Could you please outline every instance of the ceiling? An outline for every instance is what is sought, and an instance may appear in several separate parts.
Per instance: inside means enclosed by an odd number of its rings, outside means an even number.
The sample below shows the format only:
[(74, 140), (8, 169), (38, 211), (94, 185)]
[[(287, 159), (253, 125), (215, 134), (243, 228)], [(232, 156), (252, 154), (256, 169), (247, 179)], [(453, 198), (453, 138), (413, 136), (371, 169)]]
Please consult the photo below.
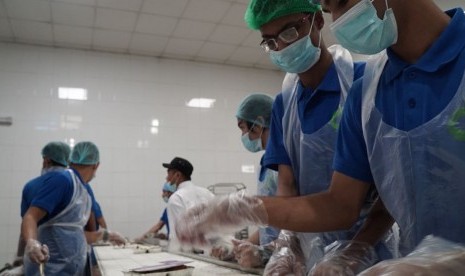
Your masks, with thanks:
[[(171, 58), (270, 69), (275, 69), (266, 55), (258, 45), (261, 40), (260, 33), (248, 29), (243, 19), (248, 0), (0, 0), (0, 41), (59, 47)], [(465, 0), (435, 0), (444, 9), (456, 6), (465, 6)], [(336, 41), (328, 30), (327, 23), (322, 33), (328, 47)], [(330, 22), (328, 15), (325, 15), (326, 21)]]

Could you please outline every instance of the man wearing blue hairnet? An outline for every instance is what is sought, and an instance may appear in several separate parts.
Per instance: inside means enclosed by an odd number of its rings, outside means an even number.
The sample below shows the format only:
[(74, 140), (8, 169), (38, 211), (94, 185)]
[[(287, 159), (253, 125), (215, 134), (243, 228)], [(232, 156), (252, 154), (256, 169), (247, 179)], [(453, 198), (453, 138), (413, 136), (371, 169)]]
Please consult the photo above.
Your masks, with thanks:
[[(240, 103), (236, 111), (237, 124), (241, 132), (241, 140), (243, 145), (248, 151), (253, 153), (265, 150), (268, 141), (271, 121), (271, 113), (274, 99), (270, 96), (265, 94), (256, 93), (246, 96)], [(277, 238), (279, 230), (273, 227), (261, 227), (246, 240), (242, 241), (233, 240), (235, 257), (240, 265), (246, 267), (260, 267), (265, 265), (271, 255), (264, 246)], [(277, 172), (269, 169), (263, 166), (263, 155), (262, 155), (257, 183), (257, 195), (266, 196), (275, 196), (277, 187)]]
[[(170, 232), (168, 217), (167, 212), (167, 208), (165, 208), (162, 215), (157, 223), (151, 227), (148, 231), (139, 237), (135, 239), (135, 242), (142, 243), (144, 242), (144, 240), (152, 236), (162, 239), (168, 239)], [(167, 203), (172, 194), (176, 191), (176, 186), (172, 185), (168, 182), (167, 182), (163, 184), (162, 191), (162, 198), (165, 203)], [(166, 235), (162, 233), (158, 233), (165, 225), (167, 229), (167, 233)]]
[[(68, 144), (60, 141), (53, 141), (46, 144), (41, 150), (42, 162), (41, 176), (35, 178), (31, 180), (23, 186), (21, 205), (21, 216), (23, 216), (29, 207), (34, 196), (37, 190), (42, 184), (47, 177), (46, 175), (48, 172), (65, 170), (68, 165), (68, 160), (71, 150)], [(13, 266), (18, 268), (11, 269), (4, 274), (8, 275), (22, 275), (23, 273), (22, 261), (26, 244), (21, 235), (18, 242), (17, 255), (13, 263)]]
[[(22, 225), (22, 236), (26, 242), (24, 261), (26, 275), (39, 275), (39, 264), (47, 275), (78, 275), (84, 273), (87, 257), (87, 241), (92, 242), (99, 240), (109, 240), (110, 233), (106, 230), (84, 233), (84, 226), (88, 223), (91, 207), (91, 199), (84, 185), (85, 185), (94, 177), (99, 165), (99, 152), (97, 146), (91, 142), (79, 142), (73, 149), (69, 160), (71, 169), (67, 170), (49, 172), (43, 182), (38, 188), (23, 216)], [(114, 240), (118, 243), (125, 242), (119, 237), (115, 238), (112, 232)]]

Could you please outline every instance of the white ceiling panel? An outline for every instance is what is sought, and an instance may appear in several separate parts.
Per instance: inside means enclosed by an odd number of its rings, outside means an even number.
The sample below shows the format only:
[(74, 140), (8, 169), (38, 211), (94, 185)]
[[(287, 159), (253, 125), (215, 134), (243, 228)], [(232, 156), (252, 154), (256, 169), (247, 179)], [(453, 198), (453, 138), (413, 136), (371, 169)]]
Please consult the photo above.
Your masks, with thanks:
[(116, 49), (125, 50), (128, 48), (131, 37), (131, 34), (127, 32), (123, 32), (108, 30), (100, 30), (98, 29), (94, 31), (93, 40), (93, 45), (97, 48), (103, 48)]
[(205, 59), (211, 59), (220, 61), (224, 61), (228, 59), (232, 54), (237, 47), (231, 45), (216, 43), (210, 42), (206, 42), (202, 47), (198, 54), (197, 54), (200, 58)]
[(191, 0), (187, 5), (186, 9), (183, 15), (184, 18), (194, 19), (199, 20), (211, 22), (219, 22), (224, 16), (229, 8), (230, 8), (231, 4), (227, 2), (215, 0)]
[(36, 41), (41, 44), (45, 43), (49, 43), (53, 41), (52, 28), (51, 24), (47, 23), (30, 21), (18, 20), (11, 20), (10, 22), (12, 27), (13, 33), (18, 40), (30, 42), (31, 41)]
[(223, 19), (222, 18), (222, 23), (229, 25), (233, 25), (238, 26), (245, 27), (246, 25), (244, 21), (244, 14), (247, 6), (248, 5), (235, 3), (231, 5), (231, 7), (227, 12)]
[(171, 38), (168, 43), (164, 53), (168, 56), (170, 57), (177, 56), (191, 59), (195, 57), (204, 43), (203, 41), (198, 41), (189, 39)]
[(116, 9), (132, 11), (139, 11), (140, 9), (142, 4), (142, 0), (97, 0), (97, 4), (99, 7), (103, 7)]
[(168, 16), (179, 17), (181, 16), (189, 0), (145, 0), (143, 4), (142, 11), (149, 13)]
[(164, 36), (168, 36), (172, 33), (175, 28), (178, 20), (172, 17), (161, 16), (157, 16), (149, 14), (141, 14), (138, 21), (135, 31), (137, 32)]
[(57, 2), (63, 2), (77, 4), (90, 5), (95, 6), (96, 4), (96, 0), (54, 0)]
[(55, 25), (53, 29), (54, 33), (54, 37), (55, 41), (59, 43), (63, 43), (67, 45), (81, 47), (90, 48), (92, 41), (92, 36), (93, 30), (90, 28), (70, 26), (60, 25)]
[(12, 34), (9, 21), (8, 20), (4, 18), (0, 18), (0, 37), (9, 38), (13, 37), (12, 36)]
[(95, 26), (98, 27), (111, 30), (128, 31), (132, 31), (135, 29), (137, 18), (137, 14), (134, 12), (125, 11), (117, 10), (110, 9), (98, 8), (96, 14)]
[(21, 19), (40, 21), (50, 22), (51, 20), (50, 4), (49, 1), (42, 1), (36, 0), (32, 1), (28, 0), (4, 0), (5, 7), (10, 17)]
[[(258, 46), (262, 39), (259, 31), (252, 31), (247, 28), (243, 18), (249, 0), (0, 0), (0, 42), (7, 42), (49, 45), (60, 47), (83, 48), (96, 50), (165, 57), (181, 59), (198, 60), (253, 67), (278, 69), (270, 63), (268, 55)], [(328, 47), (336, 42), (328, 27), (331, 22), (330, 15), (324, 14), (326, 23), (322, 32), (325, 43)], [(465, 0), (434, 0), (442, 8), (465, 7)]]
[(251, 30), (241, 27), (223, 25), (219, 25), (214, 31), (210, 37), (209, 38), (210, 41), (217, 42), (227, 43), (229, 44), (238, 45), (242, 43), (248, 36), (251, 31)]
[(168, 42), (168, 38), (166, 37), (155, 36), (142, 34), (134, 34), (130, 45), (129, 52), (134, 53), (138, 53), (138, 52), (146, 54), (150, 54), (159, 55), (162, 53)]
[(66, 3), (58, 2), (51, 3), (53, 23), (65, 24), (72, 26), (77, 26), (92, 27), (94, 22), (95, 13), (95, 9), (90, 6), (78, 5)]
[(185, 19), (180, 19), (173, 33), (173, 37), (188, 38), (199, 40), (203, 40), (207, 39), (216, 26), (215, 24), (211, 23), (196, 21)]

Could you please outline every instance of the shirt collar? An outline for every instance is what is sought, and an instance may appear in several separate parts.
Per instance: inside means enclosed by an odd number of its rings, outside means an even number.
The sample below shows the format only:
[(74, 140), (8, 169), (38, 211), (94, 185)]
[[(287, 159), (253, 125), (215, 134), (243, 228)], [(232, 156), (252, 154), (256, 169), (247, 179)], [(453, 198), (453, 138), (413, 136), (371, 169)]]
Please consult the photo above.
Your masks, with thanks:
[(333, 62), (324, 77), (323, 80), (318, 87), (314, 90), (310, 87), (304, 88), (300, 80), (300, 78), (298, 82), (298, 99), (300, 100), (308, 93), (312, 94), (314, 91), (318, 92), (335, 92), (340, 91), (340, 86), (338, 77), (336, 69), (334, 62)]
[[(419, 59), (414, 66), (420, 70), (428, 72), (432, 72), (437, 71), (440, 67), (454, 59), (460, 54), (465, 45), (465, 36), (456, 34), (465, 34), (465, 16), (463, 11), (460, 7), (446, 12), (447, 15), (451, 17), (451, 20), (449, 24), (446, 28), (426, 52)], [(387, 51), (389, 66), (386, 67), (385, 73), (388, 81), (390, 81), (399, 75), (403, 69), (410, 65), (400, 58), (388, 47)]]
[(88, 184), (84, 182), (81, 177), (80, 173), (75, 169), (70, 167), (70, 168), (76, 175), (82, 184)]
[(182, 182), (178, 185), (177, 190), (181, 189), (188, 186), (191, 182), (192, 181), (186, 181)]

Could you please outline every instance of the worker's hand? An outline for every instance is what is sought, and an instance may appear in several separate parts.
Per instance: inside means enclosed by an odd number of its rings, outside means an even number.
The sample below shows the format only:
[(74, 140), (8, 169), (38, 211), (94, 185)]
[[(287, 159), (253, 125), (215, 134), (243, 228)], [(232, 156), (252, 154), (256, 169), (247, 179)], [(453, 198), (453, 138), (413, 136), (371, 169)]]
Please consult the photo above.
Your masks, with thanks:
[(47, 246), (48, 245), (43, 244), (43, 246), (39, 241), (32, 239), (28, 239), (30, 240), (27, 240), (25, 251), (25, 255), (29, 257), (32, 262), (35, 263), (39, 264), (48, 261), (49, 257), (49, 250)]
[(299, 240), (295, 233), (290, 231), (285, 230), (281, 230), (278, 239), (274, 241), (275, 245), (275, 250), (272, 255), (265, 268), (264, 275), (271, 275), (275, 276), (288, 275), (302, 276), (306, 275), (305, 257), (302, 251)]
[(377, 256), (372, 246), (367, 243), (354, 241), (337, 241), (329, 246), (332, 248), (326, 253), (322, 260), (313, 267), (309, 275), (315, 276), (330, 275), (339, 276), (337, 275), (346, 276), (357, 275), (358, 273), (371, 266), (377, 261)]
[(108, 241), (114, 245), (118, 245), (118, 246), (127, 244), (126, 243), (126, 240), (122, 235), (117, 232), (113, 231), (108, 231)]
[(257, 245), (251, 243), (251, 242), (244, 240), (232, 240), (234, 246), (233, 250), (235, 258), (240, 266), (247, 268), (261, 267), (264, 266), (260, 252), (261, 248)]
[(208, 244), (206, 236), (211, 233), (231, 233), (250, 225), (258, 225), (263, 226), (267, 224), (268, 220), (268, 216), (264, 204), (260, 198), (246, 196), (244, 192), (239, 192), (224, 196), (218, 196), (208, 202), (193, 207), (183, 214), (178, 220), (175, 231), (180, 242), (184, 244), (195, 245), (199, 245), (203, 246)]

